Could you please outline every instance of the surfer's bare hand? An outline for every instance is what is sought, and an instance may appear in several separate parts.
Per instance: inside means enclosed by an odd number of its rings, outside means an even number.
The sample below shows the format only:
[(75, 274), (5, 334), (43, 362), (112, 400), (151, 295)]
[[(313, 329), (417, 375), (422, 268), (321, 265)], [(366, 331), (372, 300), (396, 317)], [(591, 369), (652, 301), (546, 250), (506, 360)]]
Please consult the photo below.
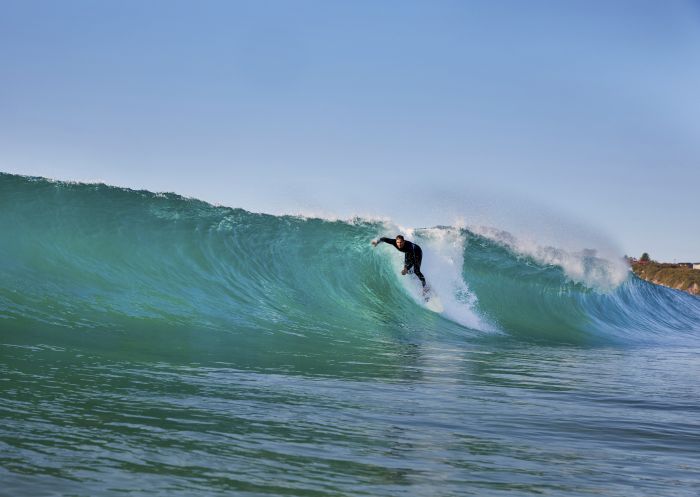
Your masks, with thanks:
[(408, 271), (406, 271), (408, 270), (404, 268), (401, 272), (402, 275), (406, 275)]
[(376, 240), (372, 240), (371, 243), (373, 247), (377, 247), (376, 246), (378, 242)]

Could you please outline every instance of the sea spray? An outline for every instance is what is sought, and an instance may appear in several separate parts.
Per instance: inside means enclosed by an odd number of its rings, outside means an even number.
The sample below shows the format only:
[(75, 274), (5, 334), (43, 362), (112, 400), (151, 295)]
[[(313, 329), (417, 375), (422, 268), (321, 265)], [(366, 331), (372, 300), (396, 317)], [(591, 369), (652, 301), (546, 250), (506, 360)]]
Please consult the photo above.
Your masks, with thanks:
[[(429, 292), (434, 292), (440, 299), (444, 307), (443, 315), (454, 321), (472, 329), (484, 331), (494, 331), (494, 325), (489, 323), (478, 313), (476, 296), (471, 292), (463, 276), (464, 251), (466, 250), (466, 236), (461, 230), (447, 227), (415, 229), (402, 227), (402, 231), (414, 239), (423, 249), (423, 255), (422, 273), (429, 275)], [(414, 279), (404, 280), (404, 285), (419, 304), (424, 300), (422, 288)]]

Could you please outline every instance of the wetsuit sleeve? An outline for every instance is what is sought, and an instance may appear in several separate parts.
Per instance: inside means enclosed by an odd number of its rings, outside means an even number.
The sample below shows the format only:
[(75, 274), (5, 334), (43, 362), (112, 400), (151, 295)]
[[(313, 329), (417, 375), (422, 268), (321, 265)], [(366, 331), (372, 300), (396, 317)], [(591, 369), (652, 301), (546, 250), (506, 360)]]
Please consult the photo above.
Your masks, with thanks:
[(383, 237), (379, 239), (378, 243), (380, 242), (384, 242), (388, 244), (392, 245), (397, 248), (396, 241), (397, 240), (390, 238)]

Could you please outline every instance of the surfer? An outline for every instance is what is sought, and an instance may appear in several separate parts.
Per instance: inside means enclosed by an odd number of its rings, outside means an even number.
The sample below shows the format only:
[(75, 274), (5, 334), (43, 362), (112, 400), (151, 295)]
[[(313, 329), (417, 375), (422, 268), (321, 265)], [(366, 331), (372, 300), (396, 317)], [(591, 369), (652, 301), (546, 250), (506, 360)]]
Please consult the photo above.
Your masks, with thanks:
[(405, 240), (402, 235), (397, 235), (394, 239), (383, 237), (378, 240), (372, 240), (372, 245), (376, 247), (377, 243), (384, 242), (393, 246), (405, 254), (404, 267), (400, 274), (405, 275), (413, 268), (414, 273), (420, 280), (424, 289), (426, 286), (426, 281), (424, 275), (420, 272), (420, 267), (422, 260), (422, 251), (419, 245)]

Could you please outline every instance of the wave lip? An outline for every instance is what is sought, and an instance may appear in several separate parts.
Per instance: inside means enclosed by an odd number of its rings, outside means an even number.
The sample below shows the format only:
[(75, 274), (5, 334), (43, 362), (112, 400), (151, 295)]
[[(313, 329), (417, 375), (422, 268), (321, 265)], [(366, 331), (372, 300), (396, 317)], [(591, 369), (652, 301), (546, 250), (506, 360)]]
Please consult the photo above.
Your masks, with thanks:
[(529, 240), (516, 237), (509, 232), (490, 227), (480, 226), (476, 227), (469, 227), (469, 231), (474, 234), (490, 240), (518, 255), (528, 257), (544, 266), (557, 266), (561, 268), (569, 279), (602, 292), (606, 292), (614, 290), (627, 280), (630, 272), (628, 266), (622, 257), (607, 257), (598, 255), (598, 250), (591, 248), (572, 251), (547, 245), (543, 245), (533, 240)]

